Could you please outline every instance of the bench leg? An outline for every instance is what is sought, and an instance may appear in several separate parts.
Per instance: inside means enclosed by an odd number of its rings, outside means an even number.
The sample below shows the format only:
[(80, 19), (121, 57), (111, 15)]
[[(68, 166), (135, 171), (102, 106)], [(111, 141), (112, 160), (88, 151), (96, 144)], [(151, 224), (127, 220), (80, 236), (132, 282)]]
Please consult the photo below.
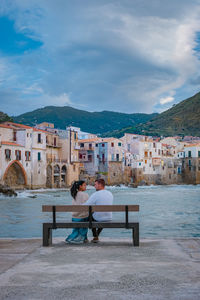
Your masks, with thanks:
[(137, 223), (132, 230), (133, 244), (135, 246), (139, 246), (139, 223)]
[(48, 246), (52, 245), (52, 229), (50, 228), (45, 224), (43, 224), (43, 246)]

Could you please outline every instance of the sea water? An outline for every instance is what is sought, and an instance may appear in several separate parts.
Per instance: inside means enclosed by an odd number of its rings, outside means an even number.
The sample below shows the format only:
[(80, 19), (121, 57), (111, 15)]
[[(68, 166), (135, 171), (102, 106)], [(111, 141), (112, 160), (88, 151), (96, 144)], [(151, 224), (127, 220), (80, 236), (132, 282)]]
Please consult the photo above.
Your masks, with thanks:
[[(135, 188), (131, 188), (123, 186), (117, 187), (105, 187), (113, 193), (114, 199), (114, 204), (140, 204), (140, 213), (132, 212), (129, 216), (129, 221), (139, 221), (140, 225), (140, 237), (146, 238), (149, 237), (161, 238), (194, 237), (200, 237), (200, 185), (171, 185), (167, 186), (148, 186)], [(19, 191), (17, 197), (10, 197), (0, 196), (0, 237), (13, 238), (29, 238), (42, 236), (42, 223), (47, 222), (52, 220), (52, 213), (42, 213), (42, 205), (56, 205), (71, 204), (72, 201), (69, 190), (65, 189), (52, 190)], [(131, 230), (121, 229), (103, 229), (102, 236), (116, 237), (121, 238), (131, 236)], [(57, 213), (57, 221), (64, 222), (71, 219), (71, 213)], [(67, 236), (71, 231), (71, 229), (58, 229), (53, 231), (53, 236)], [(113, 220), (125, 220), (125, 213), (113, 213)], [(93, 187), (88, 187), (87, 192), (90, 196), (95, 191)], [(88, 235), (91, 236), (90, 230)]]

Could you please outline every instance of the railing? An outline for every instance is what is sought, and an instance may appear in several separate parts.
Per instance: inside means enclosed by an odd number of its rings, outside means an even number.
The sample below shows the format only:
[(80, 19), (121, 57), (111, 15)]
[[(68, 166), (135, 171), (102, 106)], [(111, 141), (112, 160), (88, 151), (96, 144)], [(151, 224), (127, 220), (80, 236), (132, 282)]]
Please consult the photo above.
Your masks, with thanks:
[(47, 142), (46, 145), (50, 147), (53, 147), (58, 148), (62, 147), (62, 144), (58, 142), (59, 143), (54, 144), (54, 142)]
[(47, 159), (47, 163), (68, 163), (68, 160), (64, 159), (66, 160), (62, 159), (48, 158)]

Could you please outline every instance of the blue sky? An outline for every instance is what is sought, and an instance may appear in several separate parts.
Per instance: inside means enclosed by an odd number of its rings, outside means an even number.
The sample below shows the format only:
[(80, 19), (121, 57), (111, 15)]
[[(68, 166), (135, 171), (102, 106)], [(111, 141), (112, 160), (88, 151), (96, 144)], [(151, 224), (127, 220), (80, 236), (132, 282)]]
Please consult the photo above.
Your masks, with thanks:
[(144, 112), (145, 113), (160, 112), (200, 91), (200, 0), (98, 0), (1, 0), (0, 11), (0, 110), (11, 115), (16, 115), (49, 105), (62, 106), (67, 105), (80, 109), (91, 111), (98, 111), (109, 110), (130, 113)]

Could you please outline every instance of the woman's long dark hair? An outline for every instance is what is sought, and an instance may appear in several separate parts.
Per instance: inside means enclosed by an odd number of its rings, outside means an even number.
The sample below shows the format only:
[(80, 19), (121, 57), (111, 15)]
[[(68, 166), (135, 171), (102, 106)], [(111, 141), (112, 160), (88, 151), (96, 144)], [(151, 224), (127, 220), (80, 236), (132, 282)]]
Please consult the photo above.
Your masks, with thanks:
[(70, 190), (71, 194), (71, 196), (75, 199), (80, 187), (83, 183), (84, 183), (86, 182), (81, 180), (79, 181), (75, 181), (72, 186)]

